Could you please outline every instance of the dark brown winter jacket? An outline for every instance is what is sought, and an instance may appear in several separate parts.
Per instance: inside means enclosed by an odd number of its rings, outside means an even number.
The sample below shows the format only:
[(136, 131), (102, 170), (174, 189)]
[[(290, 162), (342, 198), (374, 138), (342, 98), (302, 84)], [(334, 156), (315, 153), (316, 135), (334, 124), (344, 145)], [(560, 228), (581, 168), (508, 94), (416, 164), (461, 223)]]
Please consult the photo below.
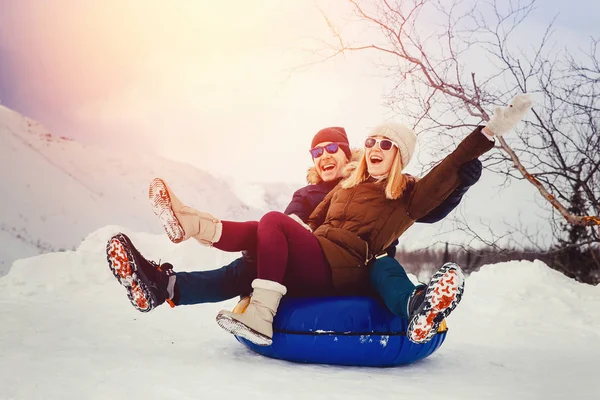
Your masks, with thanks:
[(418, 219), (426, 215), (444, 201), (461, 184), (458, 173), (461, 165), (485, 153), (493, 147), (493, 143), (480, 132), (483, 127), (479, 127), (460, 143), (457, 148), (425, 176), (419, 180), (407, 174), (408, 183), (403, 193), (398, 199), (390, 200), (385, 197), (385, 181), (367, 181), (349, 189), (344, 189), (339, 185), (332, 190), (312, 213), (308, 222), (319, 242), (332, 271), (333, 283), (338, 294), (361, 294), (368, 290), (369, 278), (367, 266), (371, 259), (380, 254)]

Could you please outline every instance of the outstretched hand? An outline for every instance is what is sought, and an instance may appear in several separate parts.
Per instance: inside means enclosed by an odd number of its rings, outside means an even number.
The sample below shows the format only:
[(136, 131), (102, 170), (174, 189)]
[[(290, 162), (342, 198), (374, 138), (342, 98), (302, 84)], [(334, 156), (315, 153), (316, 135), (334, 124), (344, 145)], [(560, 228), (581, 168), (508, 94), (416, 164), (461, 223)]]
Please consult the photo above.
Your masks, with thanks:
[(496, 107), (494, 113), (485, 127), (494, 135), (500, 137), (514, 128), (522, 119), (530, 109), (533, 103), (533, 101), (529, 94), (519, 94), (514, 97), (508, 106), (502, 107)]

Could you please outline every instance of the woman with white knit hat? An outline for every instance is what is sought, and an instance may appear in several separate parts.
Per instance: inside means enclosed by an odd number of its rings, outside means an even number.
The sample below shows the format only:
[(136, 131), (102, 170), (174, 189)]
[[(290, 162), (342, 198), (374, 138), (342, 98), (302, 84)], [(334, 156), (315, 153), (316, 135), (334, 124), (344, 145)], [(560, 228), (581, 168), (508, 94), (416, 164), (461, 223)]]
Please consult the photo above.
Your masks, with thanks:
[[(365, 151), (353, 172), (329, 193), (308, 219), (308, 229), (283, 213), (269, 212), (257, 223), (222, 221), (205, 213), (179, 214), (171, 223), (177, 223), (187, 237), (194, 237), (203, 243), (225, 251), (255, 250), (258, 258), (257, 279), (251, 284), (254, 290), (248, 308), (240, 314), (222, 310), (217, 316), (218, 324), (229, 332), (261, 345), (271, 345), (272, 323), (282, 296), (287, 292), (283, 277), (293, 276), (295, 285), (304, 288), (306, 292), (324, 295), (362, 294), (369, 283), (369, 264), (418, 219), (426, 215), (444, 201), (460, 185), (459, 170), (462, 165), (478, 157), (493, 148), (494, 136), (501, 136), (512, 129), (530, 109), (532, 102), (526, 94), (515, 97), (508, 107), (498, 108), (486, 127), (479, 127), (463, 140), (455, 150), (420, 180), (401, 172), (413, 156), (417, 136), (409, 127), (393, 123), (382, 124), (373, 129), (365, 141)], [(428, 342), (435, 333), (440, 322), (456, 307), (462, 294), (464, 279), (459, 267), (448, 263), (433, 276), (426, 290), (416, 291), (406, 300), (410, 318), (407, 336), (412, 342), (421, 343)]]

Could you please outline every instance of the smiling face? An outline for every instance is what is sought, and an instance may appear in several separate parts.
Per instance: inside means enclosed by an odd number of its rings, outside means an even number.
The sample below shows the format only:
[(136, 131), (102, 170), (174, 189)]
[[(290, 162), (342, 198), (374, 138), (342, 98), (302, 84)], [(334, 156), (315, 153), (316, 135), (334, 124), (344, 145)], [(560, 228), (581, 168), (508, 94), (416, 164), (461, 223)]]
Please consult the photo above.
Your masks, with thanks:
[[(313, 161), (318, 174), (324, 182), (329, 182), (341, 178), (343, 175), (343, 168), (347, 165), (348, 161), (344, 152), (341, 148), (335, 153), (331, 154), (325, 150), (319, 158), (313, 158)], [(314, 147), (323, 147), (333, 142), (321, 142)]]
[[(392, 146), (390, 150), (382, 150), (378, 142), (371, 148), (365, 148), (365, 156), (368, 172), (371, 176), (378, 177), (386, 176), (389, 174), (395, 158), (398, 153), (398, 149), (396, 146)], [(384, 136), (371, 136), (376, 139), (386, 139)]]

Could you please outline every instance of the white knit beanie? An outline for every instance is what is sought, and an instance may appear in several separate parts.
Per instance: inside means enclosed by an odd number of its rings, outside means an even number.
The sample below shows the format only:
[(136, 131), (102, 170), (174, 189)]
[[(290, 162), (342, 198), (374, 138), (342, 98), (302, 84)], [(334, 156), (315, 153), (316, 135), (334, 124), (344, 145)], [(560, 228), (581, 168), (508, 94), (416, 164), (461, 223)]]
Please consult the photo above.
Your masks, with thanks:
[(411, 159), (415, 148), (417, 138), (413, 130), (407, 126), (392, 122), (388, 122), (379, 125), (373, 128), (369, 136), (382, 136), (391, 140), (397, 144), (400, 151), (401, 159), (403, 167), (407, 166)]

